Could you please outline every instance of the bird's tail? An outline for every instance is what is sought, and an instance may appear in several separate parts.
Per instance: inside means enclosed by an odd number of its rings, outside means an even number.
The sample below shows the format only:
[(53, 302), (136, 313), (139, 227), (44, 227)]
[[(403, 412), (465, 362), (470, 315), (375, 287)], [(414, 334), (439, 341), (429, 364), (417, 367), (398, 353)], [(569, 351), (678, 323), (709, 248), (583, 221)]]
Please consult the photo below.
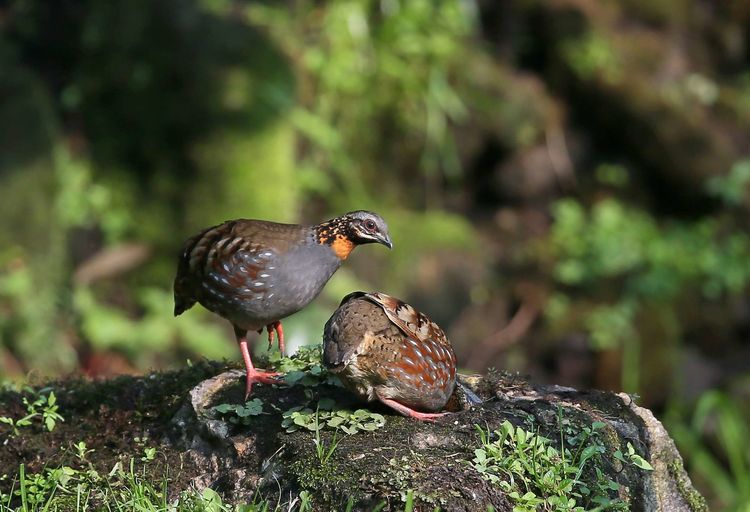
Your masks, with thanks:
[(472, 406), (481, 404), (483, 401), (471, 388), (469, 384), (463, 381), (465, 376), (457, 374), (456, 385), (453, 392), (444, 408), (446, 411), (457, 412), (463, 410), (467, 410)]
[(197, 302), (191, 293), (190, 293), (185, 285), (184, 280), (178, 275), (174, 283), (174, 316), (176, 317), (192, 307)]
[(195, 300), (187, 301), (182, 300), (175, 295), (174, 317), (178, 316), (189, 309), (195, 304)]

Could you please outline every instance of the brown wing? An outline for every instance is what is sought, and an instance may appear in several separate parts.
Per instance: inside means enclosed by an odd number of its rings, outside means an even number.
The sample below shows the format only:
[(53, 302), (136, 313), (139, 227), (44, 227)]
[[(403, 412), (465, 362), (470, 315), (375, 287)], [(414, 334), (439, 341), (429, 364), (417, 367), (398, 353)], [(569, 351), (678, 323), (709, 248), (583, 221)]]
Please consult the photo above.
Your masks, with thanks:
[[(414, 338), (420, 342), (439, 347), (438, 352), (447, 352), (441, 355), (443, 359), (450, 360), (455, 364), (455, 357), (451, 345), (442, 329), (428, 317), (411, 306), (400, 300), (386, 294), (373, 292), (364, 294), (364, 296), (382, 307), (389, 319), (404, 332), (405, 336)], [(429, 347), (435, 349), (437, 347)]]
[(274, 259), (295, 245), (303, 242), (307, 227), (254, 220), (240, 219), (227, 222), (207, 229), (186, 241), (183, 247), (174, 284), (175, 306), (175, 315), (179, 315), (198, 301), (215, 311), (223, 305), (262, 298), (268, 291), (273, 280)]
[(451, 345), (442, 329), (425, 315), (399, 299), (380, 293), (368, 293), (364, 296), (382, 308), (389, 320), (403, 332), (404, 336), (399, 350), (398, 359), (392, 363), (394, 371), (406, 378), (410, 376), (418, 375), (427, 388), (444, 388), (452, 391), (456, 373), (456, 357)]

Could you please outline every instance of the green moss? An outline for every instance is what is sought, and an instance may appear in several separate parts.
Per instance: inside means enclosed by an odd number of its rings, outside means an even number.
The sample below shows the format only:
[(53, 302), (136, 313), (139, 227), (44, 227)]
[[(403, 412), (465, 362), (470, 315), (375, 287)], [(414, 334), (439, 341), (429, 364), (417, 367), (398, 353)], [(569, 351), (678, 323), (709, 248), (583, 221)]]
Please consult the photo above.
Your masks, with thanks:
[(681, 460), (676, 459), (668, 464), (668, 470), (676, 485), (680, 494), (688, 504), (693, 512), (708, 512), (709, 509), (704, 497), (693, 488), (686, 474)]
[(382, 465), (377, 473), (370, 477), (369, 482), (376, 487), (383, 487), (397, 490), (401, 501), (405, 502), (410, 491), (416, 502), (430, 503), (434, 506), (442, 505), (446, 506), (452, 492), (434, 489), (427, 489), (423, 487), (424, 481), (429, 479), (429, 475), (424, 474), (427, 469), (438, 462), (430, 457), (426, 457), (418, 453), (413, 452), (408, 456), (403, 456), (397, 459), (392, 457), (387, 464)]
[(312, 492), (318, 504), (335, 505), (339, 500), (341, 489), (355, 490), (348, 485), (348, 471), (346, 467), (330, 460), (323, 465), (313, 457), (305, 457), (291, 464), (290, 470), (295, 476), (301, 488)]
[[(621, 440), (616, 431), (615, 428), (610, 425), (606, 425), (600, 432), (601, 434), (600, 439), (603, 443), (607, 452), (606, 456), (618, 472), (623, 470), (623, 466), (620, 461), (613, 457), (614, 453), (619, 450), (623, 450), (623, 446)], [(604, 471), (601, 463), (601, 459), (595, 457), (595, 467)]]
[[(288, 466), (289, 473), (297, 482), (302, 489), (309, 491), (316, 505), (336, 508), (351, 499), (358, 501), (362, 495), (359, 483), (359, 476), (356, 471), (357, 465), (347, 460), (346, 451), (337, 446), (333, 454), (325, 463), (318, 458), (314, 445), (314, 434), (306, 431), (301, 431), (291, 434), (284, 434), (290, 438), (288, 443), (295, 448), (289, 452), (294, 454), (294, 459)], [(322, 436), (322, 442), (327, 446), (332, 442), (332, 438), (325, 432)]]
[[(394, 457), (399, 451), (399, 447), (414, 434), (415, 426), (413, 421), (396, 417), (389, 417), (387, 427), (372, 433), (361, 432), (343, 437), (330, 459), (323, 465), (317, 457), (313, 444), (314, 435), (303, 430), (289, 435), (287, 443), (292, 447), (287, 453), (295, 453), (295, 460), (288, 465), (289, 471), (302, 489), (309, 491), (317, 506), (341, 509), (351, 500), (369, 510), (384, 500), (392, 504), (405, 502), (407, 495), (410, 491), (416, 503), (432, 504), (428, 509), (449, 504), (449, 500), (458, 497), (457, 491), (435, 481), (434, 469), (437, 465), (459, 467), (460, 463), (446, 462), (445, 452), (439, 449), (425, 449)], [(331, 440), (327, 432), (323, 441), (326, 446)]]

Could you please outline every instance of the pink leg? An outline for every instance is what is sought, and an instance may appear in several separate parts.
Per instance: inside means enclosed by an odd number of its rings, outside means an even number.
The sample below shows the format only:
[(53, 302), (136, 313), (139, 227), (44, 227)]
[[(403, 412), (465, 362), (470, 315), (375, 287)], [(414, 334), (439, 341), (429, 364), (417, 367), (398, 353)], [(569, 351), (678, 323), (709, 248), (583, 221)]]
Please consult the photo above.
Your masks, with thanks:
[(394, 400), (381, 398), (379, 397), (380, 401), (405, 416), (413, 418), (422, 421), (435, 421), (439, 418), (451, 414), (446, 412), (442, 413), (424, 413), (416, 411)]
[(274, 322), (274, 330), (276, 331), (278, 339), (279, 349), (282, 355), (285, 353), (284, 335), (282, 325), (280, 321)]
[[(266, 328), (267, 329), (268, 343), (268, 349), (269, 351), (272, 347), (274, 339), (274, 331), (272, 327), (273, 324), (269, 324)], [(262, 329), (258, 332), (262, 334), (263, 329)]]
[(275, 377), (282, 375), (280, 373), (259, 371), (255, 369), (250, 356), (246, 337), (246, 333), (235, 328), (235, 332), (240, 348), (246, 368), (246, 382), (245, 401), (250, 396), (253, 383), (274, 384), (280, 383)]
[(282, 325), (280, 321), (277, 321), (271, 324), (268, 324), (266, 328), (268, 332), (268, 341), (269, 343), (268, 348), (270, 349), (272, 346), (274, 338), (274, 331), (278, 338), (278, 342), (280, 351), (282, 355), (285, 353), (284, 335)]

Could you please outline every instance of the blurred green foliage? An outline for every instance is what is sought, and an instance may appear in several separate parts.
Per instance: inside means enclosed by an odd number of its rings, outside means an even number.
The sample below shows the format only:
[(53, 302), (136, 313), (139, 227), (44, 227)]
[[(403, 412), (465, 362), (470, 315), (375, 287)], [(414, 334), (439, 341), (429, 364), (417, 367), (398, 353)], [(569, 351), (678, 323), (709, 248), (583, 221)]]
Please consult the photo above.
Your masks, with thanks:
[[(672, 421), (674, 432), (696, 432), (727, 417), (748, 419), (746, 410), (728, 414), (709, 389), (722, 387), (728, 405), (742, 402), (727, 383), (750, 373), (746, 358), (750, 328), (748, 213), (750, 209), (750, 77), (747, 54), (750, 14), (733, 3), (707, 10), (692, 2), (606, 1), (585, 4), (573, 1), (362, 0), (270, 2), (257, 0), (13, 1), (0, 8), (0, 96), (0, 188), (0, 374), (13, 379), (78, 371), (105, 374), (176, 364), (198, 357), (238, 359), (228, 324), (198, 307), (175, 320), (171, 315), (171, 282), (181, 241), (202, 228), (236, 216), (313, 223), (353, 209), (373, 209), (387, 218), (396, 249), (360, 249), (334, 277), (319, 300), (284, 322), (291, 347), (319, 342), (323, 324), (342, 296), (355, 289), (380, 289), (416, 303), (447, 329), (461, 361), (531, 372), (537, 378), (641, 393), (646, 405), (665, 410), (704, 402), (701, 422), (683, 411)], [(701, 481), (725, 503), (744, 504), (742, 468), (720, 447), (679, 434), (687, 458), (703, 449), (727, 475)], [(735, 452), (750, 454), (746, 439)]]
[(740, 206), (744, 203), (750, 182), (750, 160), (745, 159), (735, 163), (726, 176), (722, 175), (712, 177), (708, 180), (707, 185), (709, 192), (718, 197), (730, 207), (736, 207)]
[[(422, 0), (381, 4), (380, 15), (372, 15), (378, 3), (371, 0), (347, 0), (330, 3), (322, 12), (314, 2), (299, 2), (290, 9), (288, 5), (256, 5), (249, 7), (250, 19), (268, 28), (273, 37), (292, 55), (296, 56), (302, 77), (301, 93), (305, 102), (293, 112), (294, 125), (309, 149), (299, 163), (302, 183), (312, 192), (329, 197), (342, 197), (346, 209), (350, 203), (372, 201), (373, 195), (364, 176), (380, 172), (383, 166), (397, 166), (398, 153), (382, 154), (383, 141), (389, 136), (376, 128), (373, 123), (388, 123), (392, 134), (412, 140), (421, 153), (420, 166), (413, 170), (428, 177), (441, 171), (456, 175), (460, 168), (448, 122), (462, 119), (465, 110), (450, 81), (467, 49), (463, 42), (471, 29), (471, 20), (466, 5), (455, 1), (434, 2)], [(393, 200), (394, 190), (390, 196), (382, 197), (381, 201)], [(378, 196), (389, 191), (380, 189)]]
[(686, 457), (686, 463), (693, 479), (710, 488), (716, 496), (721, 510), (742, 512), (750, 509), (750, 452), (742, 449), (750, 435), (747, 406), (744, 411), (740, 404), (724, 393), (714, 390), (702, 395), (693, 408), (675, 403), (666, 416), (665, 421), (680, 450)]
[(591, 32), (580, 37), (566, 41), (563, 46), (562, 53), (570, 65), (573, 72), (583, 79), (590, 79), (600, 76), (603, 80), (617, 81), (621, 72), (621, 67), (618, 61), (618, 55), (604, 35)]
[[(632, 392), (641, 390), (638, 379), (643, 361), (632, 350), (640, 351), (640, 345), (647, 341), (649, 332), (639, 334), (638, 319), (649, 310), (658, 312), (660, 320), (677, 327), (672, 336), (681, 337), (679, 316), (683, 306), (681, 298), (687, 295), (701, 296), (706, 300), (717, 300), (729, 296), (738, 296), (745, 291), (750, 280), (750, 237), (741, 232), (727, 232), (727, 226), (718, 219), (708, 219), (692, 223), (660, 223), (652, 216), (640, 209), (629, 207), (609, 197), (598, 202), (588, 209), (579, 202), (571, 199), (560, 200), (551, 208), (555, 219), (549, 236), (539, 248), (539, 258), (550, 265), (555, 279), (564, 286), (551, 297), (551, 307), (546, 311), (551, 327), (566, 331), (581, 329), (589, 332), (591, 345), (597, 349), (622, 348), (625, 353), (622, 387)], [(576, 290), (592, 290), (596, 293), (586, 293), (582, 300), (571, 299)]]

